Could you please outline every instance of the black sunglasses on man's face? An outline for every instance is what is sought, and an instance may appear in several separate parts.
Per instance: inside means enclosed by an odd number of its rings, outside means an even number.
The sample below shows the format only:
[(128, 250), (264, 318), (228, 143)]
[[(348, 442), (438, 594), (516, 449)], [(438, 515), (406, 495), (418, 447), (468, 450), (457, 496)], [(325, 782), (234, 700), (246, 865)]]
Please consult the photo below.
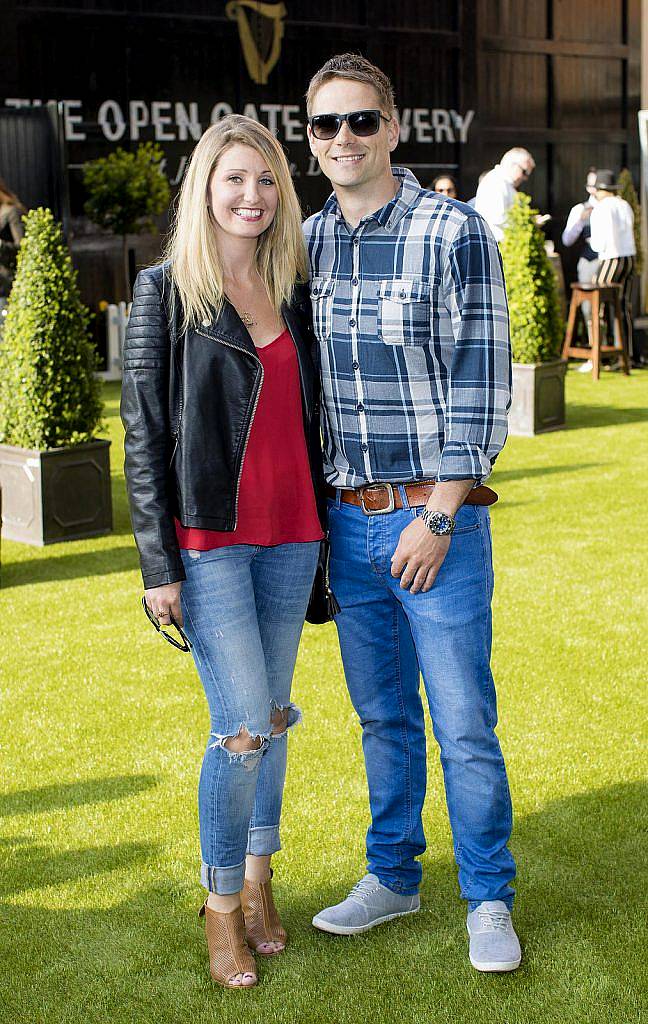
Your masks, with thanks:
[(311, 116), (308, 120), (314, 137), (319, 140), (324, 141), (333, 139), (339, 132), (345, 120), (354, 135), (358, 137), (367, 137), (377, 134), (381, 120), (388, 122), (392, 119), (386, 116), (378, 109), (357, 110), (346, 114), (328, 113)]

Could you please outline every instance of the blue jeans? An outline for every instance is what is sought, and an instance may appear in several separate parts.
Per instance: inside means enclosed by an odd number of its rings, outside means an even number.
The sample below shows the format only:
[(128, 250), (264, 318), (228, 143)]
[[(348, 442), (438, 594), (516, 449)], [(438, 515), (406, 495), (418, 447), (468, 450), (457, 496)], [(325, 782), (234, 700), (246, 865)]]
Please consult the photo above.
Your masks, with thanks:
[(505, 767), (495, 729), (497, 718), (495, 689), (490, 667), (493, 574), (489, 514), (485, 507), (466, 505), (458, 511), (456, 531), (433, 587), (426, 593), (410, 594), (391, 573), (390, 561), (403, 529), (423, 510), (406, 508), (383, 515), (366, 516), (360, 508), (329, 500), (330, 585), (342, 609), (336, 618), (346, 678), (351, 698), (360, 719), (372, 821), (367, 836), (367, 869), (392, 891), (410, 895), (417, 892), (422, 873), (417, 858), (426, 850), (422, 814), (426, 785), (426, 747), (423, 708), (419, 688), (419, 668), (424, 682), (436, 740), (439, 744), (461, 893), (473, 909), (480, 901), (501, 899), (512, 906), (515, 865), (507, 846), (512, 826), (511, 803)]
[[(193, 646), (192, 652), (208, 702), (212, 729), (203, 761), (199, 785), (199, 814), (202, 861), (201, 882), (208, 890), (225, 895), (242, 890), (246, 854), (268, 855), (280, 850), (279, 828), (287, 755), (287, 731), (300, 720), (300, 712), (290, 700), (292, 676), (319, 552), (319, 541), (264, 547), (240, 544), (208, 551), (181, 551), (186, 574), (181, 593), (185, 630)], [(262, 742), (259, 749), (237, 753), (229, 751), (223, 744), (243, 729)], [(274, 736), (270, 719), (275, 710), (287, 710), (287, 730)]]

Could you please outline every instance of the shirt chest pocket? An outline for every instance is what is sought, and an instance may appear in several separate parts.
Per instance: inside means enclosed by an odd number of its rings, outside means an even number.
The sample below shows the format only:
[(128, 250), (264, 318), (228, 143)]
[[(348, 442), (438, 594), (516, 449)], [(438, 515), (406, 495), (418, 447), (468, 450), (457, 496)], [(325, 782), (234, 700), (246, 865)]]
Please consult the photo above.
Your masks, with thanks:
[(404, 346), (419, 345), (429, 342), (431, 329), (430, 317), (432, 289), (430, 283), (420, 280), (391, 280), (379, 282), (378, 299), (378, 336), (387, 344)]
[(315, 334), (320, 342), (330, 338), (332, 331), (333, 298), (335, 282), (333, 278), (315, 277), (311, 279), (310, 290)]

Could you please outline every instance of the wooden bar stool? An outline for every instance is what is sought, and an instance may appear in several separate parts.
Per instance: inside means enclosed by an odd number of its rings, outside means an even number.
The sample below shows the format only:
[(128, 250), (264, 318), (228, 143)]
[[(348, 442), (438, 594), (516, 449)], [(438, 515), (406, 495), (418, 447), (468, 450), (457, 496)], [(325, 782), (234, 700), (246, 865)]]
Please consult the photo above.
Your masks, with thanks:
[[(600, 379), (600, 358), (602, 354), (615, 354), (621, 357), (623, 370), (627, 376), (630, 372), (627, 344), (623, 334), (621, 304), (620, 297), (622, 285), (618, 284), (603, 285), (571, 283), (572, 293), (565, 337), (562, 353), (563, 358), (573, 357), (592, 361), (592, 371), (594, 379)], [(591, 302), (592, 310), (591, 346), (581, 346), (573, 344), (577, 315), (582, 303), (587, 301)], [(601, 305), (605, 302), (610, 303), (613, 311), (615, 345), (601, 344), (600, 331), (600, 315)]]

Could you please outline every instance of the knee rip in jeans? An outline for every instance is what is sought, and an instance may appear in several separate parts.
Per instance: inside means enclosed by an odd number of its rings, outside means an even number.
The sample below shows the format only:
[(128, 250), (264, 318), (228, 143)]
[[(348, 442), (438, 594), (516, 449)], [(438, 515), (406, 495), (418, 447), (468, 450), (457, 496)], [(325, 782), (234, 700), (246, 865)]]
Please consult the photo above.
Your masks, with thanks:
[(246, 769), (251, 771), (256, 767), (268, 746), (270, 734), (263, 734), (251, 735), (245, 725), (241, 724), (237, 733), (233, 735), (211, 734), (214, 738), (215, 742), (210, 745), (210, 749), (222, 748), (228, 753), (230, 763), (241, 763)]
[(251, 734), (245, 724), (241, 722), (237, 734), (229, 735), (212, 732), (213, 742), (209, 749), (223, 748), (228, 753), (230, 763), (240, 763), (250, 771), (259, 763), (271, 740), (280, 740), (286, 737), (289, 730), (302, 721), (302, 711), (293, 704), (280, 705), (273, 701), (271, 705), (270, 718), (270, 730), (266, 733)]
[(284, 705), (280, 705), (276, 702), (272, 700), (271, 709), (271, 739), (280, 740), (287, 737), (289, 731), (302, 722), (302, 712), (295, 704), (291, 703)]

